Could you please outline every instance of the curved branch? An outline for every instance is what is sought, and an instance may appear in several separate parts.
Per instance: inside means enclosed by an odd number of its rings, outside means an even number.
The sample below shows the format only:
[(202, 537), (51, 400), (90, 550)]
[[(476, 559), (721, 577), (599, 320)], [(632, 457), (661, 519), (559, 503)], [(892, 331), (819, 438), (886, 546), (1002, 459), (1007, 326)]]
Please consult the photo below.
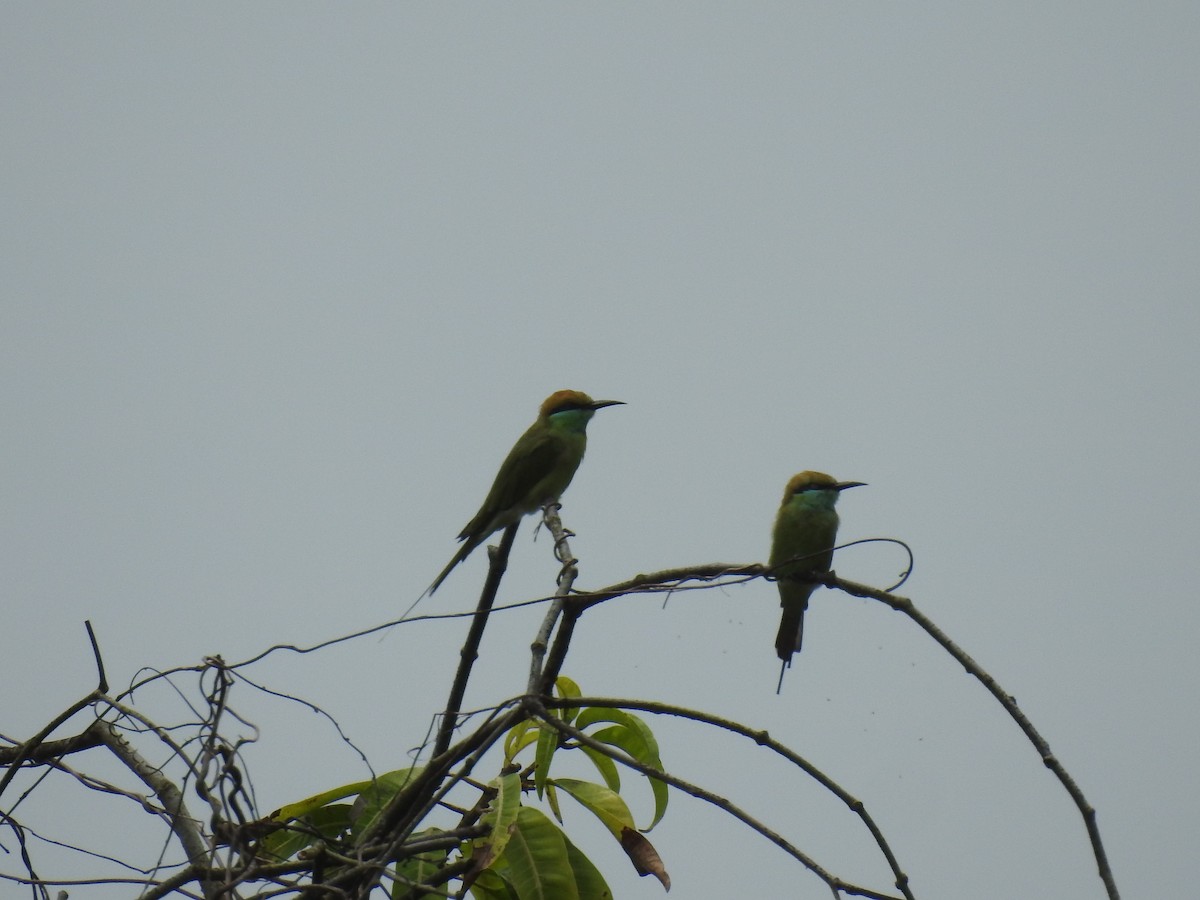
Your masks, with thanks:
[[(984, 685), (1010, 715), (1069, 794), (1083, 818), (1101, 879), (1105, 886), (1109, 900), (1119, 900), (1119, 893), (1098, 828), (1096, 812), (1078, 786), (1010, 695), (980, 666), (930, 620), (918, 611), (910, 599), (839, 578), (835, 572), (813, 576), (814, 581), (859, 597), (876, 600), (907, 615)], [(636, 575), (633, 579), (593, 591), (575, 595), (568, 603), (577, 608), (577, 615), (594, 604), (632, 593), (675, 591), (688, 581), (732, 583), (770, 575), (771, 569), (760, 564), (707, 564)], [(707, 583), (689, 589), (709, 587)], [(567, 616), (574, 611), (568, 606)]]
[(669, 784), (728, 813), (779, 847), (815, 874), (835, 892), (841, 892), (874, 900), (900, 900), (896, 897), (879, 893), (844, 881), (828, 872), (809, 856), (786, 840), (783, 836), (764, 825), (728, 799), (675, 776), (640, 762), (591, 737), (584, 732), (549, 714), (539, 701), (531, 710), (540, 720), (561, 733), (631, 769)]
[(835, 587), (855, 596), (876, 600), (908, 616), (940, 645), (991, 693), (1017, 724), (1040, 755), (1044, 764), (1053, 772), (1072, 799), (1084, 820), (1100, 875), (1110, 900), (1119, 900), (1119, 894), (1099, 832), (1095, 808), (1091, 806), (1080, 788), (1051, 750), (1049, 745), (1018, 706), (1016, 700), (1001, 687), (996, 680), (928, 618), (916, 608), (911, 599), (888, 593), (865, 585), (839, 578), (833, 572), (817, 579), (828, 586)]
[(698, 710), (671, 704), (632, 699), (599, 697), (580, 697), (576, 698), (556, 698), (544, 700), (545, 705), (552, 708), (575, 707), (599, 707), (637, 710), (662, 715), (671, 715), (714, 726), (750, 739), (760, 746), (764, 746), (795, 765), (832, 793), (857, 815), (871, 834), (895, 876), (895, 885), (907, 900), (914, 900), (909, 885), (909, 877), (901, 869), (895, 856), (878, 825), (867, 811), (864, 803), (849, 793), (810, 762), (771, 737), (766, 730), (754, 730), (734, 721)]

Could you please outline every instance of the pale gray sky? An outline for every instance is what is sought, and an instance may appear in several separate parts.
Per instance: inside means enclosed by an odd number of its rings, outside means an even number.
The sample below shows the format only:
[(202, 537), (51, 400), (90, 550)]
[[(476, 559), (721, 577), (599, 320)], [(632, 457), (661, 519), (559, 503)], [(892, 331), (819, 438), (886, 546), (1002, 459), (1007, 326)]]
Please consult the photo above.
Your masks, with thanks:
[[(1200, 6), (1153, 4), (198, 5), (9, 4), (0, 33), (0, 223), (5, 255), (0, 316), (3, 627), (0, 631), (0, 733), (24, 739), (94, 685), (82, 620), (94, 621), (116, 686), (141, 669), (245, 658), (276, 642), (309, 643), (391, 619), (415, 599), (445, 562), (509, 447), (549, 392), (565, 386), (628, 402), (593, 421), (589, 454), (563, 505), (586, 588), (666, 565), (765, 559), (771, 519), (787, 476), (808, 467), (871, 484), (844, 497), (842, 537), (899, 536), (915, 547), (918, 566), (904, 591), (1014, 693), (1093, 803), (1125, 896), (1177, 896), (1193, 879), (1197, 804), (1200, 481), (1196, 478), (1200, 311)], [(613, 603), (586, 616), (566, 670), (587, 692), (680, 702), (769, 729), (868, 803), (923, 900), (1102, 897), (1081, 824), (1069, 800), (996, 704), (900, 615), (825, 591), (814, 596), (803, 653), (776, 697), (775, 588), (763, 582), (719, 592)], [(420, 624), (311, 656), (273, 656), (246, 674), (324, 706), (381, 770), (403, 765), (445, 692), (465, 623)], [(799, 776), (750, 747), (656, 720), (666, 766), (729, 797), (844, 877), (886, 889), (886, 871), (861, 827)], [(820, 881), (718, 812), (680, 796), (653, 834), (681, 897), (829, 896)], [(262, 811), (364, 774), (360, 760), (311, 712), (240, 687), (235, 703), (263, 732), (247, 755)], [(24, 801), (19, 818), (43, 833), (117, 853), (140, 833), (153, 860), (157, 828), (125, 803), (104, 837), (77, 817), (81, 791), (65, 779)], [(485, 705), (521, 690), (536, 609), (497, 620), (467, 704)], [(602, 831), (576, 810), (566, 824), (621, 898), (659, 897), (661, 888), (630, 873)], [(553, 583), (549, 541), (519, 536), (502, 600), (539, 595)], [(896, 551), (875, 544), (839, 555), (841, 574), (885, 586), (903, 565)], [(422, 610), (468, 608), (485, 565), (480, 552)], [(41, 874), (80, 878), (94, 863), (36, 844)], [(153, 715), (182, 716), (178, 700), (162, 690), (139, 698)], [(629, 799), (644, 818), (648, 802), (630, 778)]]

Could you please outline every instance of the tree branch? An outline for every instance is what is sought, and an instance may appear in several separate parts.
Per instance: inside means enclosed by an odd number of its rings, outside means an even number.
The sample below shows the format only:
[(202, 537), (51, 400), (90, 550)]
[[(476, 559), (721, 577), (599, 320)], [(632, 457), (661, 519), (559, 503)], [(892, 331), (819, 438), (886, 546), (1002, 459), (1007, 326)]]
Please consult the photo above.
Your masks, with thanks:
[(568, 539), (573, 534), (563, 526), (559, 514), (560, 504), (549, 504), (543, 511), (543, 520), (554, 539), (554, 554), (562, 566), (558, 576), (554, 597), (531, 646), (531, 663), (526, 692), (549, 694), (560, 670), (578, 613), (563, 617), (555, 643), (555, 650), (551, 653), (549, 665), (543, 666), (550, 636), (563, 611), (565, 601), (570, 594), (578, 574), (577, 560), (571, 552)]
[(911, 599), (887, 593), (865, 585), (839, 578), (834, 572), (817, 579), (830, 587), (835, 587), (855, 596), (876, 600), (906, 615), (926, 632), (987, 689), (1009, 714), (1036, 749), (1045, 765), (1054, 773), (1077, 807), (1085, 823), (1099, 872), (1110, 900), (1119, 900), (1119, 894), (1098, 829), (1096, 811), (1086, 799), (1082, 791), (1051, 750), (1049, 745), (1018, 706), (1014, 697), (1002, 689), (998, 682), (927, 617), (916, 608)]
[(488, 547), (490, 564), (488, 572), (468, 635), (460, 652), (460, 662), (433, 749), (433, 757), (441, 756), (449, 746), (458, 723), (458, 717), (467, 685), (474, 663), (478, 657), (478, 650), (500, 582), (506, 570), (508, 557), (519, 526), (519, 522), (505, 528), (498, 548)]
[(790, 843), (781, 835), (764, 825), (728, 799), (675, 776), (640, 762), (591, 737), (584, 732), (549, 714), (541, 703), (537, 703), (532, 711), (540, 720), (561, 733), (631, 769), (669, 784), (728, 813), (770, 841), (800, 862), (834, 890), (875, 900), (901, 900), (844, 881), (829, 873), (814, 860)]
[[(190, 863), (198, 871), (207, 870), (214, 852), (202, 835), (200, 823), (188, 811), (181, 790), (162, 773), (161, 769), (152, 765), (141, 756), (111, 723), (98, 720), (91, 727), (104, 745), (157, 796), (166, 814), (172, 831), (179, 840)], [(201, 886), (206, 898), (214, 898), (218, 895), (216, 882), (201, 880)]]
[(735, 721), (716, 716), (702, 711), (670, 704), (632, 699), (599, 697), (579, 697), (575, 698), (546, 698), (543, 703), (549, 708), (572, 708), (595, 707), (638, 710), (660, 715), (671, 715), (714, 726), (747, 738), (779, 755), (795, 765), (832, 793), (857, 815), (871, 834), (893, 873), (896, 886), (907, 900), (914, 900), (909, 887), (909, 878), (901, 869), (895, 856), (881, 830), (867, 811), (864, 803), (852, 795), (814, 765), (786, 746), (773, 739), (766, 730), (754, 730)]

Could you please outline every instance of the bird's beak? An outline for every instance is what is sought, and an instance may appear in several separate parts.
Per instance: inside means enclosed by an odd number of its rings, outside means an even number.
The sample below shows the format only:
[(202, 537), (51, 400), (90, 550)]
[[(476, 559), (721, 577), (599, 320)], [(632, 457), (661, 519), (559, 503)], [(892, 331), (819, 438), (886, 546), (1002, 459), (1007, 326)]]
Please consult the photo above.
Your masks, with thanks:
[(624, 401), (608, 400), (596, 400), (598, 401), (593, 401), (590, 408), (593, 410), (597, 410), (601, 408), (618, 405), (625, 405)]
[(866, 483), (856, 482), (840, 482), (834, 486), (839, 492), (850, 488), (861, 486), (867, 486)]

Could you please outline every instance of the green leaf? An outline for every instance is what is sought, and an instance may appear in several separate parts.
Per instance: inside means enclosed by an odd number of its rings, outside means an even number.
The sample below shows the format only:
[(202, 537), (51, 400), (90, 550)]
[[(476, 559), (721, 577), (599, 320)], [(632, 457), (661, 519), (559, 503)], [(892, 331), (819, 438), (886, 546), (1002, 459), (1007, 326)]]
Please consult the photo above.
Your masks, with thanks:
[[(280, 808), (270, 814), (269, 819), (286, 824), (295, 822), (295, 827), (274, 832), (261, 842), (260, 852), (278, 859), (287, 859), (316, 840), (335, 838), (349, 830), (354, 834), (359, 834), (364, 826), (363, 811), (369, 807), (372, 820), (396, 791), (421, 771), (420, 766), (384, 774), (375, 780), (365, 780), (336, 787)], [(358, 795), (353, 806), (333, 802)]]
[(610, 789), (616, 791), (620, 791), (620, 778), (617, 765), (611, 758), (588, 746), (580, 745), (579, 748), (594, 764)]
[(610, 900), (613, 896), (602, 875), (592, 862), (564, 835), (569, 862), (581, 900)]
[(263, 857), (277, 861), (284, 861), (318, 840), (336, 838), (348, 829), (350, 821), (351, 806), (347, 804), (333, 804), (316, 808), (301, 817), (292, 817), (284, 827), (268, 835), (260, 842), (259, 852)]
[(605, 707), (589, 707), (581, 710), (576, 722), (576, 728), (584, 729), (593, 724), (608, 722), (620, 727), (631, 734), (623, 744), (617, 744), (641, 761), (659, 760), (659, 752), (657, 742), (648, 726), (638, 717), (623, 710)]
[(485, 847), (487, 855), (493, 859), (502, 855), (509, 840), (521, 806), (521, 786), (519, 773), (514, 771), (500, 776), (490, 783), (496, 789), (496, 793), (488, 809), (481, 818), (482, 823), (490, 825), (491, 830), (486, 837), (475, 843), (482, 851)]
[[(639, 763), (663, 770), (657, 743), (650, 729), (640, 718), (622, 710), (603, 707), (588, 707), (581, 711), (575, 723), (577, 728), (583, 729), (590, 725), (602, 722), (615, 723), (610, 727), (590, 734), (595, 740), (620, 748)], [(648, 831), (657, 825), (665, 813), (668, 801), (668, 788), (665, 782), (652, 778), (648, 778), (655, 801), (655, 815), (652, 822), (643, 830)]]
[(537, 719), (525, 719), (512, 727), (506, 736), (504, 744), (505, 764), (510, 763), (524, 748), (538, 739), (539, 734), (536, 729)]
[[(555, 681), (555, 691), (561, 699), (578, 699), (582, 693), (577, 683), (568, 677), (561, 675)], [(567, 707), (559, 711), (564, 721), (571, 724), (578, 714), (578, 708)]]
[(617, 793), (602, 785), (574, 779), (554, 779), (554, 785), (570, 795), (599, 819), (619, 842), (622, 838), (623, 832), (636, 828), (631, 812), (623, 799)]
[(542, 797), (545, 785), (549, 775), (551, 761), (560, 744), (560, 733), (548, 724), (541, 721), (535, 761), (534, 780), (537, 796)]
[(523, 805), (518, 815), (517, 825), (505, 851), (504, 859), (510, 874), (510, 880), (520, 900), (581, 900), (568, 854), (566, 837), (551, 820), (538, 810)]
[(560, 825), (564, 822), (562, 816), (557, 793), (553, 780), (546, 783), (545, 792), (545, 798), (555, 818)]
[(356, 837), (366, 832), (394, 796), (422, 773), (424, 767), (419, 766), (394, 771), (381, 775), (373, 782), (367, 782), (354, 805), (351, 833)]
[(577, 683), (567, 676), (563, 675), (559, 675), (556, 680), (555, 685), (556, 692), (564, 699), (576, 699), (583, 695)]
[(281, 822), (285, 822), (302, 817), (316, 809), (323, 807), (336, 800), (358, 795), (372, 784), (371, 780), (366, 780), (337, 787), (297, 802), (284, 806), (271, 813), (269, 818)]
[(496, 866), (480, 874), (472, 888), (477, 900), (580, 900), (612, 900), (612, 894), (600, 873), (593, 864), (550, 819), (536, 809), (522, 806), (513, 838)]
[(476, 900), (518, 900), (516, 892), (506, 878), (493, 869), (488, 869), (479, 873), (470, 888), (470, 892)]
[[(448, 854), (448, 850), (439, 850), (426, 852), (405, 860), (395, 867), (396, 879), (393, 883), (391, 893), (392, 900), (412, 900), (412, 898), (433, 896), (422, 891), (417, 885), (424, 883), (438, 872), (445, 864)], [(438, 833), (436, 829), (430, 829), (412, 837), (417, 838)]]

